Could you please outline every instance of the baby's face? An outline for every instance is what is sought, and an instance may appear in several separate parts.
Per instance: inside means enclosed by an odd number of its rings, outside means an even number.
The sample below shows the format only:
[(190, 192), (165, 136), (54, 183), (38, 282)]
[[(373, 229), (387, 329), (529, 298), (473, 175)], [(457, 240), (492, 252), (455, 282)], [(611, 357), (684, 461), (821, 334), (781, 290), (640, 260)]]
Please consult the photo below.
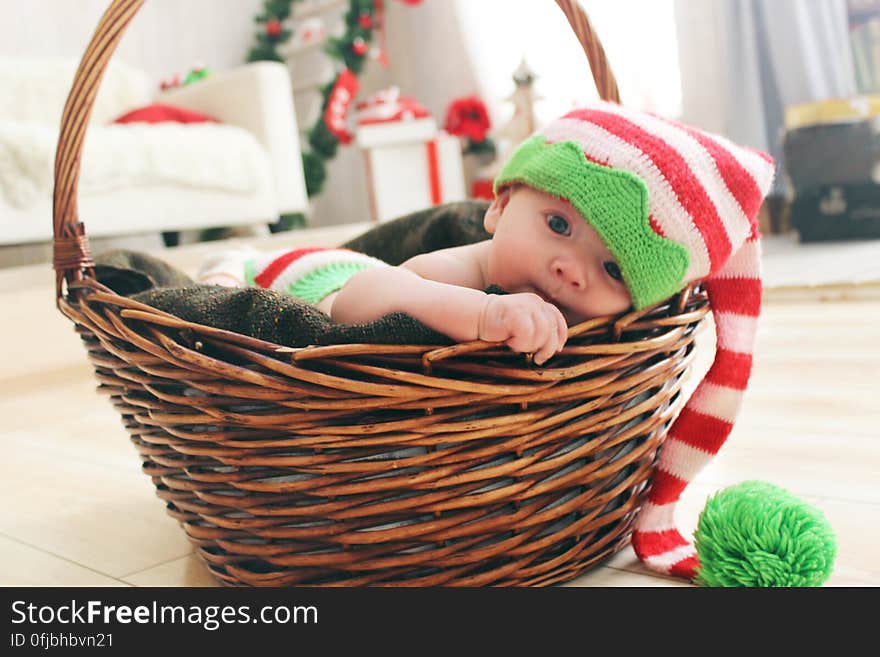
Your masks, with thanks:
[(569, 202), (521, 185), (509, 192), (502, 192), (485, 214), (484, 225), (493, 236), (488, 263), (489, 281), (512, 293), (527, 292), (535, 293), (560, 308), (570, 325), (593, 317), (621, 313), (629, 308), (632, 302), (614, 257), (596, 232)]

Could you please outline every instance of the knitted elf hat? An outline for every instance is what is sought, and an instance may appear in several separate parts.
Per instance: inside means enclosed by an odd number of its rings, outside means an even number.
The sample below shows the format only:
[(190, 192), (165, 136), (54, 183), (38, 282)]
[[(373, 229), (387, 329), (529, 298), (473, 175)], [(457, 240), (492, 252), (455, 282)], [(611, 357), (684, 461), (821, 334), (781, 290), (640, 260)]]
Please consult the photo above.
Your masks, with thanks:
[(717, 348), (712, 366), (670, 428), (655, 470), (651, 490), (638, 516), (632, 540), (637, 556), (655, 571), (692, 578), (698, 566), (695, 548), (676, 528), (673, 517), (675, 506), (685, 488), (720, 449), (732, 428), (750, 375), (756, 325), (761, 306), (760, 241), (756, 215), (774, 177), (774, 163), (767, 154), (735, 145), (729, 141), (665, 119), (610, 103), (600, 102), (558, 118), (520, 146), (494, 181), (496, 192), (507, 185), (520, 182), (569, 201), (596, 230), (618, 262), (636, 310), (664, 300), (694, 281), (702, 280), (713, 311), (717, 334)]

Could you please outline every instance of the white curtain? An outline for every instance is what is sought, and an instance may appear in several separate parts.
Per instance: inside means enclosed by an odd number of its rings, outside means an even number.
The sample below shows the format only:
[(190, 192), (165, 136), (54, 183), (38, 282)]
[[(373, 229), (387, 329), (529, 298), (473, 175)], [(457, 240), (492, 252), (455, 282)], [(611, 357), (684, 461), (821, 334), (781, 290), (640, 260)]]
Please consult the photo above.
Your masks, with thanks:
[[(784, 163), (781, 150), (785, 106), (829, 98), (853, 96), (856, 92), (856, 81), (850, 44), (846, 0), (676, 0), (676, 19), (680, 45), (683, 117), (685, 121), (725, 134), (735, 141), (767, 151), (776, 158), (781, 172)], [(772, 194), (784, 194), (786, 183), (784, 176), (778, 174)]]

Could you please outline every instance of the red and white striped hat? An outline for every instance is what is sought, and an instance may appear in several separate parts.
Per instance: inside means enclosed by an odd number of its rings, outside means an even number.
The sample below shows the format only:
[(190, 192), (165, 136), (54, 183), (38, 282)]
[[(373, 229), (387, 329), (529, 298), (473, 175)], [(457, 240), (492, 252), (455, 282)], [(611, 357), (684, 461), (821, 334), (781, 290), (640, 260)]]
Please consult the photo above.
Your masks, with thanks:
[(761, 306), (760, 247), (757, 213), (774, 177), (774, 161), (766, 154), (733, 144), (729, 140), (665, 119), (604, 101), (571, 112), (546, 126), (518, 148), (495, 181), (496, 190), (519, 182), (568, 200), (592, 224), (617, 260), (636, 309), (665, 300), (692, 282), (702, 280), (713, 310), (718, 340), (713, 364), (670, 429), (660, 455), (647, 501), (638, 515), (632, 541), (638, 557), (656, 571), (692, 578), (698, 564), (694, 547), (678, 530), (672, 514), (684, 489), (719, 450), (732, 429), (751, 371), (756, 325)]

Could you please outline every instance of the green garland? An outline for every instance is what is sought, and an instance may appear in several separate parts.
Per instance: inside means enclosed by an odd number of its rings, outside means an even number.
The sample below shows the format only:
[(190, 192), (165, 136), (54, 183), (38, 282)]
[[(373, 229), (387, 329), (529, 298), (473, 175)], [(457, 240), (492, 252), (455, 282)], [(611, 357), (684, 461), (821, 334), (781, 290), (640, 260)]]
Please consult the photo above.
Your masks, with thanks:
[[(369, 48), (356, 48), (354, 44), (368, 44), (372, 41), (374, 28), (377, 21), (375, 0), (350, 0), (348, 10), (344, 17), (346, 28), (342, 37), (330, 38), (324, 49), (331, 58), (341, 63), (356, 75), (361, 73)], [(328, 130), (324, 121), (324, 112), (336, 80), (335, 78), (321, 89), (322, 96), (321, 113), (314, 126), (307, 132), (306, 141), (309, 149), (303, 148), (302, 156), (307, 195), (311, 197), (321, 191), (326, 177), (326, 162), (335, 157), (339, 140)], [(303, 0), (265, 0), (262, 12), (254, 19), (259, 27), (256, 33), (256, 41), (247, 55), (247, 62), (264, 60), (285, 61), (276, 49), (288, 41), (292, 33), (281, 26), (290, 15), (293, 5)]]

